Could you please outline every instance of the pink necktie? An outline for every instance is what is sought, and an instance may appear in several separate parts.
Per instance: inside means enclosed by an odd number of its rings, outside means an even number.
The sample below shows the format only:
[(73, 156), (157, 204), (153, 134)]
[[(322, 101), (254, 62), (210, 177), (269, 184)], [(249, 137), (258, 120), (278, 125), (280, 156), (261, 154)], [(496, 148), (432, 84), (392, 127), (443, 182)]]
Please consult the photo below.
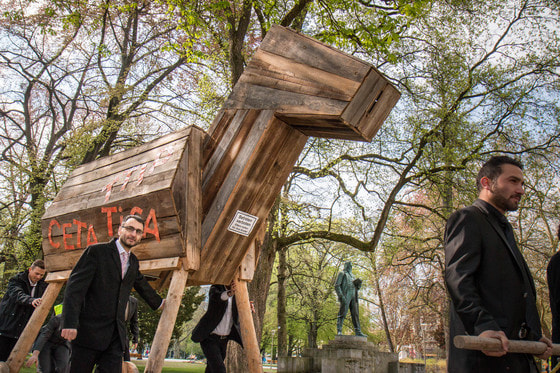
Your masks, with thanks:
[(120, 256), (121, 260), (122, 278), (124, 278), (126, 271), (127, 268), (126, 267), (128, 260), (128, 256), (129, 254), (125, 252), (122, 252)]

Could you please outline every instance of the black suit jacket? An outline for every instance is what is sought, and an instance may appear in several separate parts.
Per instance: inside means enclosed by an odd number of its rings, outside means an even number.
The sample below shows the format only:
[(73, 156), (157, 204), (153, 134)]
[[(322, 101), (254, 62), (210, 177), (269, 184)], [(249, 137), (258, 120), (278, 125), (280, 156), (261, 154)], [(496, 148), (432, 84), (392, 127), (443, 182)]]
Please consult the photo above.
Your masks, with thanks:
[(121, 273), (121, 264), (115, 240), (110, 242), (92, 245), (85, 250), (73, 270), (67, 283), (63, 305), (63, 328), (75, 328), (79, 331), (74, 343), (84, 347), (100, 351), (105, 350), (109, 344), (116, 325), (123, 349), (128, 348), (125, 318), (125, 310), (132, 287), (143, 297), (152, 309), (157, 309), (161, 304), (162, 300), (139, 271), (139, 264), (135, 255), (131, 253), (129, 260), (129, 267), (123, 280)]
[[(516, 249), (509, 244), (498, 219), (498, 211), (482, 200), (477, 200), (473, 205), (456, 212), (449, 218), (445, 232), (445, 280), (452, 302), (450, 309), (450, 346), (448, 360), (448, 372), (513, 372), (526, 373), (533, 357), (521, 354), (508, 354), (501, 358), (489, 357), (480, 352), (458, 349), (453, 346), (453, 338), (457, 335), (477, 335), (486, 330), (503, 330), (509, 339), (520, 339), (519, 331), (523, 323), (527, 323), (530, 331), (526, 339), (537, 340), (541, 337), (541, 327), (536, 307), (535, 288), (528, 268), (522, 256), (514, 254)], [(522, 271), (528, 273), (525, 278)]]
[[(223, 285), (212, 285), (209, 292), (209, 298), (208, 309), (194, 329), (191, 338), (194, 342), (200, 342), (208, 337), (221, 321), (226, 311), (228, 302), (221, 299), (221, 295), (227, 288)], [(238, 316), (238, 313), (234, 295), (232, 302), (232, 310), (233, 324), (228, 339), (234, 340), (242, 346), (242, 341), (240, 335)]]
[(35, 294), (31, 298), (31, 286), (28, 279), (28, 270), (16, 274), (16, 275), (10, 278), (6, 292), (0, 303), (0, 335), (12, 338), (18, 338), (22, 332), (35, 309), (31, 304), (35, 299), (42, 297), (47, 287), (47, 283), (42, 279), (36, 284)]
[[(560, 343), (560, 252), (558, 252), (552, 256), (547, 267), (547, 280), (549, 291), (549, 296), (552, 319), (552, 343)], [(552, 368), (558, 363), (558, 356), (552, 356)]]

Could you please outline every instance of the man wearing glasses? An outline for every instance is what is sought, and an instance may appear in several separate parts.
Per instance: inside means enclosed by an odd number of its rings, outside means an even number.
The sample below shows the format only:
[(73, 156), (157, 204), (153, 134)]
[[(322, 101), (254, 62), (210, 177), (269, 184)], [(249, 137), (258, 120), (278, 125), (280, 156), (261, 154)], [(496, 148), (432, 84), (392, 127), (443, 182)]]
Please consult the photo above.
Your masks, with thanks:
[(72, 271), (66, 286), (63, 309), (63, 329), (61, 335), (72, 342), (72, 350), (70, 372), (91, 372), (97, 364), (96, 372), (121, 372), (123, 354), (128, 345), (125, 318), (126, 305), (133, 287), (152, 309), (163, 308), (164, 302), (140, 272), (138, 260), (130, 250), (141, 241), (145, 221), (138, 215), (127, 215), (118, 230), (118, 237), (107, 243), (96, 244), (87, 247)]

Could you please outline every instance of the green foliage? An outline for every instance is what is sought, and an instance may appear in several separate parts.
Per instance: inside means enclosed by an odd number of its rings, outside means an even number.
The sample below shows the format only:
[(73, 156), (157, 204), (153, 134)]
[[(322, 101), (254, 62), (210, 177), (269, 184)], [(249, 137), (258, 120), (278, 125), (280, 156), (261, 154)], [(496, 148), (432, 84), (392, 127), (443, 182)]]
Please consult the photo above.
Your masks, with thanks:
[[(175, 324), (173, 330), (171, 338), (174, 339), (178, 339), (181, 335), (181, 329), (184, 323), (188, 322), (192, 318), (193, 314), (205, 297), (198, 294), (200, 289), (198, 286), (191, 286), (186, 289), (183, 295)], [(143, 301), (141, 297), (139, 297), (138, 308), (139, 330), (139, 348), (144, 348), (151, 344), (160, 318), (160, 312), (156, 311), (152, 311), (150, 307)], [(166, 292), (162, 293), (162, 297), (166, 297)]]

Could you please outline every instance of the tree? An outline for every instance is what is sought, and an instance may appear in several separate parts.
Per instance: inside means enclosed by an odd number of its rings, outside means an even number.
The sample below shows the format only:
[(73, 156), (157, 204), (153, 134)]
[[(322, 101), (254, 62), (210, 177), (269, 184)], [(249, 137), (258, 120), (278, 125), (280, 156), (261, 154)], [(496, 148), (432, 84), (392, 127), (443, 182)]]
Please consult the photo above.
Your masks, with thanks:
[[(311, 221), (308, 212), (314, 211), (316, 221), (330, 222), (345, 215), (355, 219), (353, 229), (339, 230), (343, 225), (316, 224), (285, 232), (278, 242), (279, 247), (313, 239), (324, 239), (348, 244), (361, 251), (376, 253), (392, 235), (402, 234), (402, 226), (392, 226), (393, 216), (403, 214), (414, 229), (404, 234), (403, 239), (418, 240), (414, 251), (404, 251), (402, 256), (411, 255), (407, 265), (431, 268), (431, 283), (413, 285), (427, 288), (425, 301), (437, 299), (439, 314), (445, 314), (443, 285), (441, 279), (442, 266), (441, 235), (446, 218), (452, 210), (473, 200), (475, 195), (474, 176), (480, 161), (495, 153), (505, 153), (529, 158), (546, 160), (545, 165), (556, 163), (559, 129), (557, 118), (555, 72), (558, 67), (557, 41), (554, 37), (541, 44), (547, 26), (555, 26), (549, 8), (538, 2), (522, 1), (497, 3), (457, 4), (437, 3), (401, 36), (393, 50), (399, 62), (386, 68), (403, 91), (403, 97), (394, 114), (381, 129), (373, 143), (361, 146), (345, 143), (338, 143), (322, 140), (312, 142), (292, 174), (290, 189), (288, 200), (298, 208), (288, 210), (287, 221)], [(428, 220), (434, 229), (425, 231)], [(430, 265), (434, 258), (439, 265)], [(417, 199), (429, 193), (429, 198)], [(325, 190), (334, 191), (329, 197)]]
[[(194, 313), (198, 308), (205, 296), (199, 294), (200, 287), (196, 286), (191, 286), (185, 290), (173, 329), (171, 340), (180, 340), (182, 332), (182, 328), (188, 321), (192, 319)], [(138, 304), (139, 344), (139, 350), (144, 350), (153, 339), (159, 322), (160, 316), (159, 312), (152, 311), (150, 307), (140, 298)], [(161, 296), (165, 297), (166, 293)]]
[(48, 202), (53, 198), (68, 174), (76, 165), (143, 142), (155, 136), (184, 125), (186, 116), (202, 110), (192, 110), (187, 99), (190, 86), (196, 86), (197, 71), (194, 64), (187, 66), (201, 52), (192, 46), (192, 36), (176, 30), (178, 25), (173, 18), (168, 18), (165, 6), (151, 2), (138, 3), (132, 2), (43, 2), (31, 8), (15, 1), (5, 0), (2, 4), (5, 11), (0, 26), (2, 38), (0, 72), (6, 83), (0, 90), (0, 109), (2, 152), (2, 187), (8, 200), (1, 205), (3, 213), (2, 232), (4, 258), (15, 257), (24, 264), (39, 256), (41, 245), (40, 219)]

